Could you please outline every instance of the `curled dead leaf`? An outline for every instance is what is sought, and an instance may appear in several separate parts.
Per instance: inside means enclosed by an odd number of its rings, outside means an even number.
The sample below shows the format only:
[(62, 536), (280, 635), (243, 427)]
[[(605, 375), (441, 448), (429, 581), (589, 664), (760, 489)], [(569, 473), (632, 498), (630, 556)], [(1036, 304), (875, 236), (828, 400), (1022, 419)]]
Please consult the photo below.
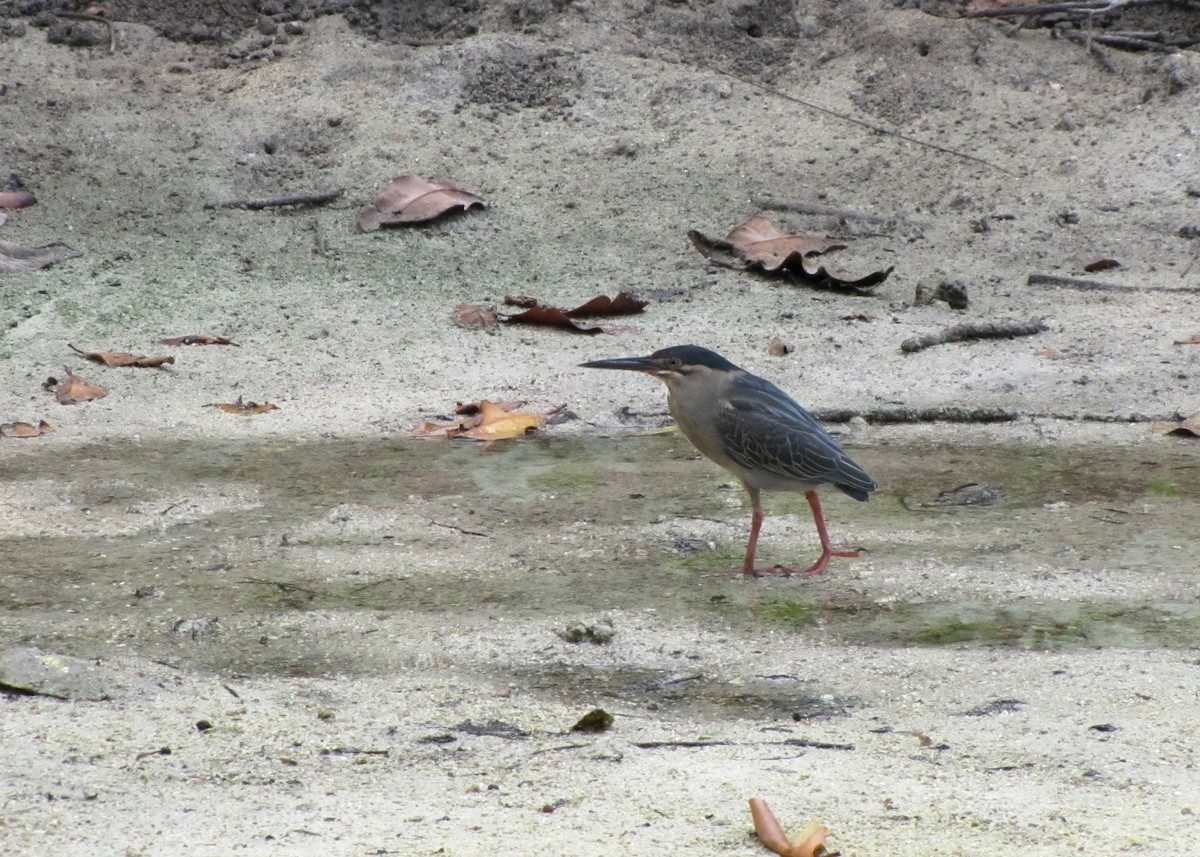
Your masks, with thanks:
[(17, 272), (37, 270), (67, 259), (72, 258), (83, 254), (59, 242), (31, 248), (6, 242), (0, 242), (0, 272)]
[(71, 405), (86, 401), (102, 398), (108, 394), (106, 389), (92, 384), (71, 372), (70, 368), (65, 368), (67, 376), (65, 380), (61, 381), (51, 376), (42, 384), (44, 390), (53, 391), (59, 404)]
[(204, 345), (202, 346), (215, 345), (241, 347), (238, 343), (232, 341), (224, 337), (196, 334), (178, 337), (166, 338), (160, 340), (160, 344), (174, 347), (183, 346)]
[(1083, 271), (1091, 273), (1112, 269), (1120, 267), (1119, 260), (1108, 258), (1103, 258), (1095, 261), (1084, 266)]
[(527, 324), (556, 327), (590, 335), (616, 332), (615, 328), (582, 324), (574, 319), (586, 317), (608, 317), (641, 313), (649, 303), (625, 291), (613, 298), (603, 295), (596, 296), (578, 307), (569, 310), (540, 305), (535, 298), (523, 296), (515, 298), (507, 296), (504, 303), (530, 307), (523, 312), (501, 317), (506, 323)]
[(757, 270), (763, 273), (785, 275), (810, 285), (866, 295), (891, 275), (892, 267), (854, 279), (826, 267), (815, 261), (815, 257), (830, 251), (844, 249), (847, 245), (822, 236), (786, 234), (765, 217), (755, 216), (733, 229), (724, 240), (712, 238), (691, 229), (688, 236), (697, 250), (712, 263), (738, 270)]
[(174, 364), (176, 359), (172, 356), (157, 355), (153, 356), (139, 355), (126, 352), (87, 352), (69, 343), (69, 347), (84, 358), (111, 368), (131, 367), (144, 368), (156, 368), (166, 364)]
[(749, 804), (756, 834), (766, 847), (783, 857), (838, 857), (838, 852), (828, 852), (824, 843), (831, 831), (816, 821), (811, 821), (794, 837), (789, 840), (784, 833), (782, 828), (764, 800), (757, 798), (750, 798)]
[(455, 313), (455, 323), (463, 327), (478, 327), (488, 329), (498, 327), (498, 316), (494, 309), (486, 306), (462, 303), (457, 306)]
[(53, 426), (46, 420), (42, 418), (36, 426), (26, 422), (13, 422), (0, 424), (0, 437), (23, 438), (37, 437), (54, 431)]
[(1200, 411), (1182, 420), (1174, 422), (1162, 421), (1156, 421), (1152, 423), (1152, 430), (1162, 435), (1177, 435), (1200, 436)]
[(374, 203), (361, 209), (358, 216), (360, 228), (364, 231), (374, 231), (385, 225), (413, 224), (429, 221), (456, 209), (466, 211), (474, 207), (485, 207), (484, 200), (467, 189), (449, 181), (429, 182), (413, 174), (404, 174), (394, 178), (382, 188)]
[(217, 408), (228, 413), (246, 416), (259, 414), (280, 409), (274, 403), (258, 403), (251, 401), (244, 401), (241, 395), (232, 403), (211, 403), (205, 406)]

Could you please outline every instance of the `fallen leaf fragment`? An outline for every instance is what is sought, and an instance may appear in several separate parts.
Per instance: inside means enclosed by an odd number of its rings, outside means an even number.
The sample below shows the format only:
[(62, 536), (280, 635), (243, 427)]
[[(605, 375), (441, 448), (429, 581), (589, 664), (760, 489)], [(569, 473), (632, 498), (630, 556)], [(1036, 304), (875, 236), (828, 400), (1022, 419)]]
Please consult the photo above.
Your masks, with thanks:
[(224, 337), (196, 334), (185, 336), (161, 339), (160, 344), (174, 347), (183, 346), (203, 345), (204, 346), (215, 345), (241, 347), (238, 343), (232, 341)]
[(576, 318), (601, 316), (608, 317), (641, 313), (649, 303), (625, 291), (612, 298), (600, 295), (571, 310), (540, 305), (536, 299), (527, 296), (507, 297), (504, 303), (530, 307), (523, 312), (502, 317), (506, 323), (527, 324), (556, 327), (590, 335), (615, 332), (615, 328), (588, 325), (577, 322)]
[(1120, 267), (1120, 263), (1116, 259), (1107, 258), (1097, 260), (1084, 266), (1083, 271), (1092, 273), (1116, 268)]
[(59, 242), (31, 248), (6, 242), (0, 242), (0, 272), (19, 272), (36, 270), (83, 254)]
[(246, 416), (259, 414), (280, 409), (274, 403), (260, 403), (243, 401), (243, 397), (239, 396), (233, 403), (212, 403), (206, 406), (217, 408), (228, 413)]
[(360, 228), (364, 231), (374, 231), (385, 225), (413, 224), (432, 220), (455, 209), (466, 211), (474, 207), (485, 207), (485, 202), (481, 198), (465, 188), (449, 181), (429, 182), (413, 174), (404, 174), (394, 178), (381, 190), (374, 203), (361, 209), (358, 216)]
[(522, 412), (517, 410), (521, 402), (493, 403), (485, 399), (475, 403), (458, 406), (456, 412), (463, 415), (462, 419), (445, 425), (422, 420), (411, 432), (412, 437), (427, 437), (464, 438), (483, 441), (492, 441), (521, 437), (541, 427), (548, 418), (563, 411), (565, 404), (545, 413)]
[(477, 305), (462, 303), (456, 308), (455, 315), (456, 324), (463, 327), (476, 327), (490, 329), (498, 326), (498, 317), (494, 309), (481, 305)]
[(101, 398), (107, 395), (107, 389), (89, 383), (81, 377), (72, 373), (70, 369), (66, 368), (67, 377), (63, 382), (51, 376), (42, 385), (44, 389), (53, 391), (59, 404), (70, 405)]
[(1183, 435), (1200, 436), (1200, 411), (1186, 418), (1176, 422), (1156, 421), (1152, 423), (1152, 429), (1159, 434), (1170, 435)]
[(27, 191), (4, 191), (0, 193), (0, 209), (17, 209), (33, 205), (37, 202), (36, 197), (31, 193)]
[(769, 849), (783, 857), (838, 857), (838, 852), (827, 852), (824, 843), (831, 830), (812, 820), (791, 841), (787, 838), (777, 820), (763, 799), (757, 798), (750, 798), (749, 803), (756, 834)]
[(1186, 339), (1173, 341), (1175, 345), (1200, 345), (1200, 334), (1196, 334)]
[(1045, 347), (1035, 352), (1035, 356), (1037, 356), (1052, 360), (1058, 360), (1063, 359), (1063, 355), (1055, 349), (1049, 347)]
[(779, 336), (774, 336), (770, 341), (768, 345), (768, 353), (772, 356), (780, 357), (785, 356), (794, 349), (785, 343)]
[(756, 216), (731, 230), (726, 239), (713, 239), (693, 229), (687, 233), (697, 251), (712, 263), (738, 270), (757, 270), (764, 273), (788, 276), (812, 286), (865, 294), (888, 278), (893, 268), (875, 272), (857, 279), (852, 279), (818, 263), (814, 258), (829, 251), (844, 249), (847, 245), (822, 236), (785, 234), (766, 217)]
[(23, 438), (37, 437), (54, 431), (53, 427), (48, 421), (43, 419), (36, 426), (26, 422), (13, 422), (0, 424), (0, 437)]
[(68, 343), (70, 348), (86, 359), (112, 368), (130, 367), (147, 368), (156, 368), (166, 364), (174, 364), (176, 359), (172, 356), (157, 355), (153, 356), (139, 355), (126, 352), (88, 352)]

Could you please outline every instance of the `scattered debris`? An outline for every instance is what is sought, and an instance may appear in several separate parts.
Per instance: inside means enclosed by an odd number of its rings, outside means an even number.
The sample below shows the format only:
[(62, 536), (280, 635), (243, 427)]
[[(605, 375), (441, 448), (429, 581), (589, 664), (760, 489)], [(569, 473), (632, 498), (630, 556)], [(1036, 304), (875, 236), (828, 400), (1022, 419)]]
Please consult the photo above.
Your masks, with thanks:
[(241, 347), (239, 344), (224, 337), (198, 334), (161, 339), (159, 343), (174, 347), (199, 345), (206, 346), (213, 345)]
[(907, 339), (902, 342), (901, 349), (907, 353), (912, 353), (926, 348), (951, 342), (998, 338), (1013, 338), (1019, 336), (1028, 336), (1049, 330), (1048, 325), (1040, 319), (1034, 318), (1027, 322), (1007, 321), (987, 323), (968, 323), (952, 326), (935, 333)]
[(166, 364), (174, 364), (176, 359), (172, 356), (156, 355), (155, 356), (137, 355), (126, 352), (87, 352), (69, 343), (68, 347), (87, 360), (113, 368), (127, 367), (150, 368), (156, 368)]
[(106, 389), (89, 383), (81, 377), (72, 373), (70, 369), (64, 367), (67, 374), (66, 379), (62, 381), (50, 376), (42, 385), (43, 389), (54, 393), (58, 402), (64, 405), (71, 405), (86, 401), (102, 398), (108, 394)]
[(980, 483), (968, 483), (955, 488), (942, 491), (932, 500), (930, 505), (941, 506), (956, 506), (991, 505), (998, 501), (1003, 495), (1002, 489), (997, 486)]
[(888, 277), (894, 268), (878, 271), (858, 279), (852, 279), (826, 268), (815, 261), (815, 257), (830, 251), (844, 249), (847, 245), (822, 236), (785, 234), (766, 217), (755, 216), (731, 230), (725, 239), (710, 238), (695, 230), (689, 230), (688, 235), (698, 252), (712, 263), (737, 270), (755, 270), (762, 273), (784, 276), (815, 287), (833, 289), (866, 296)]
[(1103, 258), (1095, 261), (1084, 266), (1083, 268), (1084, 272), (1093, 273), (1120, 267), (1119, 261), (1109, 258)]
[(531, 733), (514, 725), (493, 719), (483, 723), (476, 723), (470, 720), (464, 721), (453, 727), (454, 731), (474, 736), (496, 737), (507, 739), (524, 739), (530, 737)]
[(420, 223), (430, 221), (456, 209), (466, 211), (474, 207), (486, 207), (485, 202), (471, 191), (452, 182), (428, 182), (413, 174), (404, 174), (394, 178), (381, 190), (374, 203), (361, 209), (358, 216), (359, 225), (362, 231), (375, 231), (385, 225), (400, 225)]
[(928, 305), (936, 301), (943, 301), (955, 310), (965, 310), (970, 305), (966, 286), (958, 281), (943, 281), (935, 288), (931, 289), (922, 284), (918, 284), (915, 289), (914, 300), (914, 306)]

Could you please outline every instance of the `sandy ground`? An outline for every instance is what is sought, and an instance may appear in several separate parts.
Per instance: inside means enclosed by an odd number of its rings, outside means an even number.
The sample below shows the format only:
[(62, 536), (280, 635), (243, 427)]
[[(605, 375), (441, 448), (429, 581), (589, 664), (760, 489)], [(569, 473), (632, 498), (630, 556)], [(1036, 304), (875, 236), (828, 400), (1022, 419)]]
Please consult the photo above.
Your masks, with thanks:
[[(430, 19), (409, 38), (338, 15), (311, 18), (278, 42), (252, 28), (226, 43), (170, 41), (142, 23), (117, 24), (116, 51), (47, 43), (43, 28), (9, 29), (0, 45), (0, 164), (38, 195), (39, 205), (10, 214), (0, 239), (31, 246), (62, 240), (82, 255), (37, 273), (0, 273), (0, 419), (53, 422), (45, 438), (0, 441), (3, 483), (0, 645), (80, 657), (97, 670), (103, 701), (6, 695), (0, 703), (0, 839), (7, 854), (756, 854), (745, 799), (766, 797), (789, 829), (817, 817), (845, 855), (1182, 854), (1200, 839), (1196, 635), (1155, 635), (1153, 645), (870, 645), (846, 628), (768, 622), (758, 608), (796, 598), (867, 611), (928, 604), (1091, 603), (1163, 604), (1194, 620), (1195, 450), (1129, 419), (1195, 412), (1199, 294), (1197, 54), (1111, 54), (1116, 72), (1051, 34), (855, 1), (811, 4), (513, 4), (442, 12), (471, 17), (473, 33)], [(746, 515), (718, 475), (671, 439), (613, 472), (589, 460), (619, 455), (591, 438), (664, 421), (663, 389), (646, 378), (596, 377), (577, 362), (698, 342), (777, 382), (812, 409), (994, 408), (1026, 415), (1010, 425), (854, 426), (850, 442), (884, 487), (868, 507), (831, 499), (834, 534), (872, 549), (816, 580), (730, 581), (721, 564), (741, 550)], [(438, 475), (477, 449), (428, 462), (399, 440), (416, 421), (478, 397), (567, 406), (579, 417), (494, 463), (544, 486), (555, 449), (574, 449), (564, 478), (527, 502), (468, 516), (462, 505), (493, 485), (444, 486)], [(705, 265), (685, 232), (719, 235), (756, 212), (762, 196), (862, 211), (883, 220), (767, 212), (784, 227), (847, 238), (834, 264), (853, 275), (896, 266), (872, 297), (809, 290)], [(1069, 504), (1045, 493), (978, 519), (904, 517), (904, 497), (971, 481), (979, 464), (1014, 448), (1109, 464), (1097, 486), (1073, 471)], [(625, 289), (653, 301), (622, 333), (589, 337), (508, 326), (492, 333), (456, 327), (454, 306), (527, 293), (566, 307)], [(409, 171), (468, 184), (490, 207), (434, 226), (361, 234), (354, 215), (390, 176)], [(343, 443), (372, 444), (418, 462), (391, 486), (363, 461), (292, 484), (270, 468), (188, 483), (196, 456), (252, 457), (299, 449), (335, 460)], [(227, 602), (226, 574), (336, 587), (360, 574), (413, 588), (366, 605)], [(901, 352), (901, 341), (960, 322), (1034, 318), (1050, 326), (1039, 336)], [(159, 353), (163, 336), (228, 335), (242, 348), (178, 348), (166, 370), (113, 370), (85, 363), (67, 347)], [(774, 499), (769, 550), (806, 556), (813, 538), (802, 508)], [(331, 206), (263, 211), (203, 208), (205, 202), (342, 189)], [(40, 388), (65, 366), (110, 389), (107, 398), (66, 408)], [(607, 645), (566, 643), (555, 629), (603, 612), (617, 632)], [(985, 161), (955, 157), (808, 109), (781, 92)], [(967, 286), (970, 308), (914, 304), (914, 291), (950, 280)], [(1115, 291), (1029, 286), (1030, 273), (1086, 277)], [(618, 717), (599, 737), (567, 731), (594, 704)], [(280, 409), (241, 419), (204, 406), (242, 396)], [(1099, 534), (1114, 503), (1138, 517), (1133, 539)], [(712, 547), (684, 568), (668, 546), (684, 537)], [(748, 612), (723, 619), (696, 606), (726, 599)], [(246, 667), (244, 652), (261, 644), (279, 659)], [(773, 335), (797, 348), (785, 358), (767, 355)], [(1082, 267), (1104, 257), (1121, 267), (1089, 275)]]

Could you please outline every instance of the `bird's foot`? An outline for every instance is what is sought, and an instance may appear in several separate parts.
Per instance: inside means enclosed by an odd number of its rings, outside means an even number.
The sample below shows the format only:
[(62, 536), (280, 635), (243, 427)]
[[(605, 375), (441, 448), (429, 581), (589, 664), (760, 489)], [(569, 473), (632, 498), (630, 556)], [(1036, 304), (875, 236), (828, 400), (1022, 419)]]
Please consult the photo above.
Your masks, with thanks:
[(823, 574), (831, 557), (855, 558), (861, 555), (860, 549), (846, 550), (837, 550), (829, 549), (823, 553), (814, 564), (804, 569), (797, 569), (779, 565), (761, 568), (738, 568), (733, 570), (744, 575), (757, 577), (767, 575), (780, 576), (784, 577), (803, 574), (812, 575)]

